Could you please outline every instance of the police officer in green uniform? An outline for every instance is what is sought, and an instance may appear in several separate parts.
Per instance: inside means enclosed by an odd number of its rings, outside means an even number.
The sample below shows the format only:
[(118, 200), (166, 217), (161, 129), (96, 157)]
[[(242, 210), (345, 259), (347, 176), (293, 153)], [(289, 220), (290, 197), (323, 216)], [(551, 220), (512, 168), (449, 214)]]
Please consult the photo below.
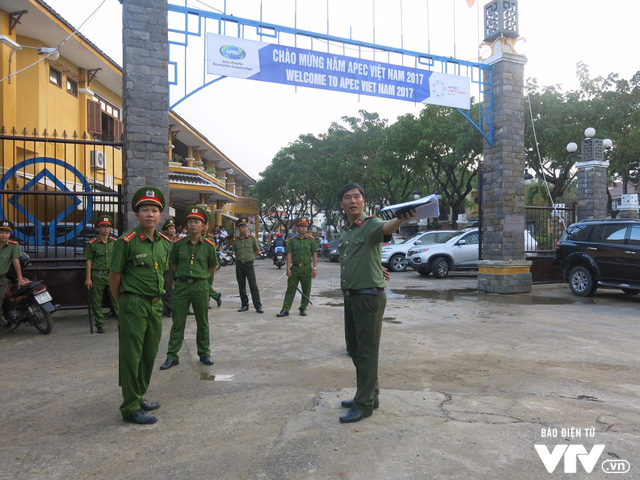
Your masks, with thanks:
[(371, 415), (379, 403), (378, 370), (378, 359), (382, 320), (386, 304), (385, 283), (381, 262), (381, 243), (400, 227), (404, 221), (415, 216), (415, 210), (387, 222), (375, 217), (368, 217), (363, 213), (365, 204), (364, 191), (358, 184), (346, 184), (340, 191), (339, 202), (347, 217), (347, 223), (341, 232), (338, 245), (341, 287), (344, 298), (344, 314), (345, 334), (348, 352), (356, 368), (357, 388), (354, 399), (342, 401), (341, 405), (349, 410), (347, 414), (339, 418), (341, 423), (357, 422)]
[(187, 213), (187, 225), (188, 235), (174, 243), (170, 253), (169, 263), (176, 276), (176, 284), (174, 292), (174, 301), (173, 324), (171, 329), (166, 360), (159, 369), (164, 370), (179, 364), (179, 358), (178, 353), (182, 346), (188, 309), (191, 304), (195, 313), (197, 328), (196, 340), (197, 352), (201, 362), (207, 365), (213, 365), (213, 361), (210, 355), (210, 348), (208, 314), (209, 292), (208, 277), (214, 273), (218, 264), (217, 254), (214, 242), (202, 235), (203, 227), (207, 222), (207, 212), (201, 206), (193, 206), (186, 209)]
[(95, 224), (98, 230), (99, 236), (89, 241), (84, 250), (84, 256), (86, 260), (86, 273), (85, 286), (90, 290), (90, 301), (96, 328), (99, 334), (105, 333), (105, 320), (102, 311), (102, 302), (105, 291), (107, 292), (114, 310), (117, 316), (118, 311), (118, 307), (111, 293), (109, 286), (110, 265), (111, 261), (113, 248), (117, 239), (111, 235), (111, 229), (113, 225), (113, 219), (108, 215), (102, 215), (97, 220)]
[[(165, 293), (162, 297), (163, 305), (163, 316), (172, 317), (172, 304), (174, 285), (175, 273), (169, 268), (163, 272)], [(176, 227), (173, 219), (170, 218), (164, 222), (162, 229), (165, 235), (173, 242), (177, 241), (176, 231)]]
[(260, 248), (258, 240), (253, 236), (248, 236), (248, 219), (243, 217), (238, 220), (237, 225), (239, 232), (239, 236), (234, 239), (232, 247), (236, 257), (236, 278), (238, 283), (241, 302), (241, 308), (237, 311), (242, 312), (249, 310), (249, 300), (246, 290), (246, 281), (248, 280), (251, 293), (252, 302), (257, 313), (263, 313), (253, 264)]
[(2, 302), (9, 282), (6, 276), (12, 264), (17, 277), (19, 287), (28, 283), (28, 281), (22, 277), (22, 273), (19, 261), (22, 255), (18, 242), (10, 239), (14, 226), (12, 222), (4, 219), (0, 221), (0, 305)]
[(156, 230), (165, 204), (164, 196), (160, 190), (154, 187), (146, 186), (136, 191), (133, 196), (132, 204), (139, 226), (121, 236), (117, 241), (113, 250), (111, 263), (110, 284), (112, 295), (119, 304), (119, 351), (120, 381), (123, 399), (120, 409), (124, 421), (140, 424), (149, 424), (157, 422), (157, 418), (146, 413), (160, 407), (159, 402), (149, 402), (143, 398), (147, 392), (161, 336), (163, 304), (160, 297), (165, 293), (163, 272), (168, 268), (168, 257), (172, 244), (171, 240)]
[(287, 266), (286, 271), (288, 277), (287, 288), (282, 309), (276, 316), (281, 317), (288, 316), (294, 299), (298, 283), (300, 283), (302, 290), (302, 294), (301, 304), (299, 310), (301, 315), (305, 317), (310, 295), (312, 278), (316, 278), (317, 264), (317, 245), (315, 240), (312, 236), (308, 235), (308, 230), (309, 222), (307, 217), (301, 217), (297, 223), (297, 236), (291, 239), (288, 243), (286, 249), (287, 254), (286, 261)]

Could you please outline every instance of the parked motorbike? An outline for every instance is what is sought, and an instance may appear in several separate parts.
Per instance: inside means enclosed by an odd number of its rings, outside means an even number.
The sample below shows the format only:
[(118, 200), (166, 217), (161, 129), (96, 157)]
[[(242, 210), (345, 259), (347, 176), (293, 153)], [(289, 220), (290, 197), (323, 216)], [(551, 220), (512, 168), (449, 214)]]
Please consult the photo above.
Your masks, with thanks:
[(228, 265), (233, 265), (235, 262), (235, 254), (232, 246), (227, 246), (229, 247), (226, 247), (224, 252), (226, 256), (226, 260)]
[[(44, 334), (50, 333), (53, 328), (53, 321), (51, 315), (59, 307), (52, 303), (52, 298), (43, 282), (39, 281), (34, 281), (20, 287), (19, 288), (15, 272), (12, 267), (6, 276), (9, 281), (2, 306), (2, 323), (13, 331), (21, 324), (33, 325), (38, 331)], [(22, 270), (29, 265), (29, 257), (26, 253), (19, 259)]]
[(225, 266), (228, 264), (226, 255), (222, 250), (218, 250), (217, 253), (220, 266)]
[(285, 248), (283, 247), (276, 247), (275, 249), (274, 264), (275, 265), (280, 269), (285, 263)]

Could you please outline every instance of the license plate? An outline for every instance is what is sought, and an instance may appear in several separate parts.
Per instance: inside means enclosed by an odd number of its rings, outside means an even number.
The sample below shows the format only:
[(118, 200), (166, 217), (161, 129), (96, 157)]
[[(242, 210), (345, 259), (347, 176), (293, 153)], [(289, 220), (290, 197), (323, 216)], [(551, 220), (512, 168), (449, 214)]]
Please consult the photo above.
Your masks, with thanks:
[(40, 304), (44, 304), (44, 303), (52, 301), (52, 298), (48, 291), (42, 293), (35, 296), (35, 300)]

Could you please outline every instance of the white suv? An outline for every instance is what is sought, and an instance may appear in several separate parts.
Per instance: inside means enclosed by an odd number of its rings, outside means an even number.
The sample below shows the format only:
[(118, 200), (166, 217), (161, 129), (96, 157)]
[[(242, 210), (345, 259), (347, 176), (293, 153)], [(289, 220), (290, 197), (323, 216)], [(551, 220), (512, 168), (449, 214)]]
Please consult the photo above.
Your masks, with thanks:
[[(472, 270), (478, 268), (479, 254), (479, 234), (477, 228), (453, 232), (439, 243), (424, 247), (412, 248), (407, 252), (408, 266), (417, 271), (421, 275), (426, 276), (433, 273), (436, 278), (446, 278), (451, 270)], [(527, 250), (538, 250), (538, 244), (531, 234), (525, 229), (523, 243)], [(526, 253), (527, 257), (534, 253)]]
[(383, 266), (388, 266), (389, 270), (396, 272), (400, 272), (405, 271), (407, 267), (407, 263), (405, 258), (407, 253), (411, 249), (416, 250), (419, 246), (435, 244), (455, 231), (453, 230), (432, 230), (421, 232), (411, 237), (401, 244), (389, 245), (382, 246), (382, 262)]

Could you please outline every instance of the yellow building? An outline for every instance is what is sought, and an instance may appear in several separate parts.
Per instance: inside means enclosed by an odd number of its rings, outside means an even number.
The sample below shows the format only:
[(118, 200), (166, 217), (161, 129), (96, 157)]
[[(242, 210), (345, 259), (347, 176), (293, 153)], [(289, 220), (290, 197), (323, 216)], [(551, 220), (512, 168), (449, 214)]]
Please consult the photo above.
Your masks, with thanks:
[[(0, 152), (2, 156), (0, 216), (15, 221), (21, 228), (19, 234), (40, 245), (66, 245), (73, 235), (60, 226), (91, 224), (91, 215), (106, 212), (116, 214), (121, 211), (119, 194), (122, 184), (122, 73), (121, 68), (44, 3), (37, 0), (0, 0), (0, 127)], [(205, 204), (214, 215), (216, 223), (232, 227), (231, 221), (240, 216), (258, 216), (257, 201), (248, 197), (249, 188), (255, 181), (205, 137), (174, 112), (169, 113), (170, 132), (167, 141), (167, 159), (169, 166), (170, 206), (179, 224), (185, 207), (194, 203)]]

